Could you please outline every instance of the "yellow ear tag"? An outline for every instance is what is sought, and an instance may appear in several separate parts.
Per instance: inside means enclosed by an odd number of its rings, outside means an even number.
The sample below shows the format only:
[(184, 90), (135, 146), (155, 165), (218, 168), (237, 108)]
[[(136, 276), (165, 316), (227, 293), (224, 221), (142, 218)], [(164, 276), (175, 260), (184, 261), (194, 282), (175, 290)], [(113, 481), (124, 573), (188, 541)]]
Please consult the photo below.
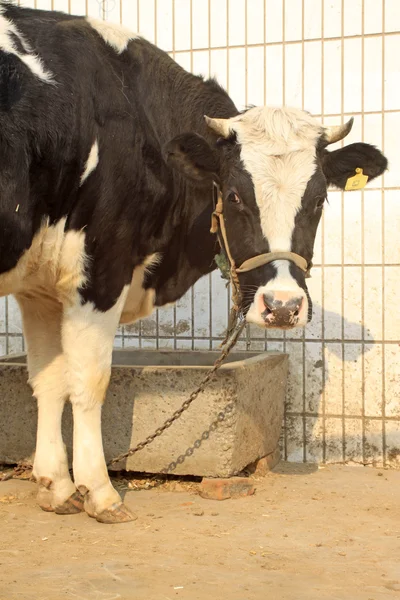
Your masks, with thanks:
[(349, 178), (348, 179), (346, 183), (345, 189), (346, 191), (351, 190), (356, 190), (363, 189), (367, 183), (369, 177), (363, 174), (363, 169), (359, 168), (356, 168), (356, 175)]

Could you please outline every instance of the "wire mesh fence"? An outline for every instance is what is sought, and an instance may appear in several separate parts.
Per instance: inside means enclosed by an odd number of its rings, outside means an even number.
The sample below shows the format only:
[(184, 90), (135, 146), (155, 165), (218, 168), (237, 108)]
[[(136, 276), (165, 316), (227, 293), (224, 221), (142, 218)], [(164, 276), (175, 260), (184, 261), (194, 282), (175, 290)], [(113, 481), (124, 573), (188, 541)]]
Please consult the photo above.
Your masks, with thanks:
[[(335, 462), (400, 466), (400, 320), (397, 315), (397, 295), (400, 279), (400, 158), (397, 148), (400, 125), (399, 73), (400, 31), (400, 3), (396, 0), (154, 0), (20, 0), (21, 5), (93, 16), (124, 24), (164, 49), (183, 67), (197, 74), (216, 76), (240, 109), (250, 104), (287, 105), (304, 108), (327, 124), (337, 124), (354, 115), (354, 127), (344, 144), (362, 140), (381, 147), (390, 160), (390, 170), (364, 191), (345, 193), (331, 190), (315, 245), (314, 267), (309, 287), (314, 306), (312, 322), (302, 331), (264, 333), (250, 326), (239, 342), (238, 349), (286, 351), (290, 357), (290, 374), (282, 448), (285, 458), (292, 461)], [(156, 311), (149, 319), (119, 330), (115, 341), (116, 347), (210, 349), (219, 345), (228, 319), (229, 293), (217, 272), (199, 281), (175, 306)], [(19, 310), (11, 297), (0, 299), (0, 355), (24, 349)]]

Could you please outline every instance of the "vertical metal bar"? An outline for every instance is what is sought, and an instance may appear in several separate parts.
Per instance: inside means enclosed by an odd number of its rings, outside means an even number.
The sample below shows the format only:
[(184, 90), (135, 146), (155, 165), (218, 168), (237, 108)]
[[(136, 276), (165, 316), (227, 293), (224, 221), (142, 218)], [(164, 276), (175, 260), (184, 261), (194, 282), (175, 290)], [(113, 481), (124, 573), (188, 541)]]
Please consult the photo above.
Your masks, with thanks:
[(189, 39), (190, 49), (189, 47), (190, 53), (190, 70), (192, 74), (193, 72), (193, 0), (190, 0), (189, 9), (190, 29), (190, 34)]
[[(209, 348), (211, 351), (213, 344), (213, 337), (212, 314), (212, 297), (213, 293), (212, 278), (212, 273), (209, 273), (208, 277), (209, 291), (209, 330), (208, 328), (209, 336)], [(192, 37), (193, 35), (192, 11), (193, 9), (192, 4), (192, 0), (190, 0), (190, 19), (191, 23), (190, 36), (190, 40), (191, 56), (193, 53)], [(208, 65), (208, 74), (210, 78), (212, 74), (211, 71), (212, 66), (211, 63), (211, 43), (210, 45)], [(228, 13), (227, 15), (227, 36), (228, 34), (229, 27), (228, 18)], [(229, 0), (226, 0), (226, 6), (228, 6)]]
[[(122, 348), (125, 348), (126, 331), (125, 326), (122, 326), (121, 331), (121, 344)], [(120, 0), (120, 17), (122, 20), (122, 0)], [(88, 0), (86, 0), (86, 13), (88, 13)], [(139, 332), (141, 332), (141, 322), (139, 322)], [(105, 9), (104, 4), (104, 0), (102, 3), (103, 12)], [(139, 0), (136, 1), (139, 3)]]
[[(227, 5), (227, 50), (226, 54), (227, 66), (226, 88), (229, 94), (230, 92), (230, 47), (229, 24), (229, 17), (230, 11), (229, 0), (228, 0)], [(231, 286), (229, 285), (227, 289), (226, 296), (228, 297), (227, 308), (226, 322), (229, 323), (230, 309), (231, 291), (230, 293)]]
[(175, 0), (172, 0), (172, 58), (175, 60), (176, 53), (175, 48)]
[[(158, 39), (158, 0), (155, 0), (154, 11), (154, 33), (155, 45), (157, 45)], [(156, 326), (156, 349), (158, 350), (160, 346), (159, 320), (159, 310), (157, 307), (155, 312)], [(139, 29), (139, 23), (138, 25), (138, 31)], [(139, 4), (139, 0), (137, 0), (138, 2)]]
[(212, 315), (212, 307), (213, 293), (212, 278), (212, 274), (211, 272), (208, 276), (209, 284), (209, 349), (211, 350), (213, 346), (213, 334)]
[[(341, 383), (342, 391), (342, 454), (343, 462), (345, 462), (346, 454), (345, 421), (345, 368), (344, 327), (345, 329), (344, 312), (345, 308), (344, 303), (344, 283), (345, 279), (344, 264), (344, 193), (342, 190), (341, 195), (341, 344), (342, 366), (342, 381)], [(340, 116), (342, 125), (344, 121), (344, 0), (341, 0), (341, 114)], [(343, 147), (343, 142), (340, 143)]]
[[(191, 345), (191, 349), (194, 350), (195, 346), (195, 300), (194, 285), (193, 285), (190, 292), (191, 298), (191, 330), (192, 336)], [(193, 74), (194, 67), (193, 42), (193, 26), (192, 21), (193, 9), (193, 5), (192, 0), (190, 0), (190, 69)], [(210, 45), (210, 0), (208, 0), (208, 7), (209, 23), (208, 27), (209, 41), (209, 47)]]
[[(194, 300), (194, 284), (191, 289), (191, 349), (194, 350), (195, 344), (195, 321)], [(176, 314), (174, 311), (175, 322), (174, 323), (174, 327), (176, 323)], [(176, 347), (176, 342), (175, 344), (175, 349)]]
[(141, 31), (140, 30), (140, 0), (137, 0), (136, 8), (137, 16), (137, 32)]
[[(210, 9), (211, 7), (209, 2), (209, 21), (210, 25), (209, 36), (209, 40), (208, 59), (208, 75), (210, 78), (211, 74), (211, 14)], [(191, 41), (191, 51), (193, 51), (192, 48), (192, 38)], [(190, 0), (191, 2), (191, 6), (192, 4), (192, 0)], [(228, 28), (228, 23), (227, 26)]]
[(157, 307), (155, 312), (156, 324), (156, 349), (158, 350), (160, 346), (159, 342), (160, 342), (159, 323), (159, 310)]
[[(176, 34), (175, 21), (176, 9), (175, 0), (172, 0), (172, 57), (175, 61), (176, 53)], [(157, 339), (159, 339), (159, 314), (157, 309), (156, 326)], [(175, 333), (174, 344), (174, 349), (176, 349), (176, 335)], [(176, 323), (176, 315), (175, 317), (175, 325)], [(175, 332), (175, 328), (174, 326), (174, 330)], [(174, 311), (175, 313), (175, 308)]]
[[(326, 382), (326, 366), (325, 319), (325, 304), (324, 300), (325, 286), (325, 214), (323, 213), (321, 221), (321, 316), (322, 320), (321, 324), (322, 346), (322, 428), (322, 462), (326, 463), (326, 394), (325, 390)], [(321, 114), (322, 124), (324, 121), (325, 99), (324, 89), (325, 83), (324, 58), (325, 41), (324, 16), (324, 0), (320, 0), (321, 4)]]
[[(229, 89), (230, 83), (229, 69), (230, 65), (230, 51), (229, 53), (230, 47), (230, 46), (229, 25), (227, 28), (227, 50), (226, 54), (227, 68), (226, 88), (229, 94), (230, 91)], [(229, 0), (228, 0), (227, 11), (227, 15), (228, 25), (229, 23), (229, 15), (230, 13)]]
[(248, 0), (245, 0), (245, 17), (244, 21), (245, 33), (245, 38), (244, 36), (245, 41), (244, 45), (245, 55), (245, 106), (247, 109), (248, 103)]
[(158, 4), (158, 0), (154, 0), (154, 42), (157, 47), (158, 39), (158, 30), (157, 32), (158, 26), (157, 28), (158, 22), (157, 16)]
[[(307, 463), (307, 431), (306, 408), (306, 371), (305, 364), (306, 356), (305, 333), (305, 328), (303, 328), (301, 341), (302, 345), (302, 396), (303, 418), (303, 462)], [(305, 73), (305, 69), (304, 65), (305, 61), (305, 36), (304, 21), (305, 7), (304, 0), (302, 0), (302, 13), (301, 42), (302, 65), (301, 88), (301, 106), (303, 111), (305, 107), (304, 104), (305, 100), (304, 87)]]
[[(245, 43), (244, 42), (245, 58), (245, 106), (247, 109), (248, 103), (248, 0), (245, 0), (245, 4), (244, 8), (245, 12), (244, 23), (245, 33), (244, 37)], [(246, 344), (246, 350), (249, 350), (251, 346), (251, 340), (250, 325), (246, 324), (245, 330)]]
[[(282, 84), (283, 88), (282, 92), (283, 106), (286, 106), (286, 36), (285, 17), (286, 11), (285, 0), (282, 0), (282, 67), (283, 71), (282, 78)], [(287, 345), (287, 336), (285, 330), (283, 333), (283, 349), (286, 353)]]
[[(142, 321), (141, 319), (138, 323), (138, 330), (139, 328), (138, 337), (138, 342), (139, 348), (142, 348), (143, 340), (143, 334)], [(140, 30), (140, 0), (137, 0), (137, 28), (139, 32)]]
[[(286, 35), (285, 26), (285, 0), (282, 0), (282, 64), (282, 102), (284, 107), (286, 104), (286, 48), (285, 39)], [(285, 460), (287, 460), (288, 454), (287, 424), (286, 411), (285, 409), (285, 417), (284, 421), (285, 433)], [(283, 350), (286, 354), (286, 332), (284, 332), (283, 341)]]
[[(267, 18), (267, 9), (266, 0), (264, 0), (263, 4), (264, 28), (263, 26), (264, 36), (264, 47), (263, 51), (264, 59), (264, 88), (263, 92), (264, 96), (264, 105), (267, 105), (267, 24), (266, 26)], [(264, 348), (266, 352), (268, 349), (268, 341), (267, 330), (265, 330), (264, 335)], [(285, 459), (287, 456), (287, 444), (286, 433), (284, 437), (285, 451)], [(286, 419), (286, 414), (284, 417), (284, 427), (285, 433), (286, 431), (286, 425), (285, 427)]]
[[(382, 241), (382, 437), (383, 459), (383, 464), (385, 467), (387, 463), (386, 424), (386, 402), (385, 389), (386, 383), (385, 360), (385, 353), (386, 349), (385, 344), (385, 177), (383, 174), (382, 179)], [(385, 49), (385, 3), (383, 0), (382, 5), (382, 149), (385, 150)]]
[(286, 104), (286, 88), (285, 84), (286, 76), (286, 56), (285, 23), (285, 0), (282, 0), (282, 85), (283, 89), (282, 90), (282, 94), (283, 106), (287, 105)]
[(264, 46), (263, 50), (264, 56), (264, 88), (263, 92), (264, 98), (264, 105), (268, 104), (267, 103), (267, 75), (266, 71), (267, 61), (267, 51), (266, 53), (267, 45), (267, 25), (266, 27), (267, 19), (267, 11), (266, 0), (264, 0), (263, 5), (263, 13), (264, 19), (263, 28), (264, 42), (263, 46)]
[(9, 354), (9, 298), (8, 295), (5, 299), (5, 324), (6, 344), (6, 354)]
[[(361, 331), (361, 376), (362, 380), (361, 385), (362, 407), (362, 460), (364, 465), (366, 462), (366, 439), (365, 416), (365, 301), (364, 299), (365, 293), (365, 234), (364, 230), (365, 224), (364, 197), (364, 192), (362, 189), (361, 196), (361, 320), (362, 324)], [(365, 67), (365, 42), (364, 38), (365, 26), (365, 0), (362, 0), (361, 29), (361, 138), (364, 142), (365, 128), (365, 123), (364, 114), (365, 106), (364, 102), (365, 84), (365, 75), (364, 71)]]

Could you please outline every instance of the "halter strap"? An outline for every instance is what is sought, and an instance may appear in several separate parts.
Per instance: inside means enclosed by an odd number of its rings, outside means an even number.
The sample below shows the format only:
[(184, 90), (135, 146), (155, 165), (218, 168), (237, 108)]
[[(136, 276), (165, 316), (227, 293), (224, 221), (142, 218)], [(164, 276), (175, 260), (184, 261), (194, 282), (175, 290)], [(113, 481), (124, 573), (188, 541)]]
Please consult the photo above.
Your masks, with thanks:
[(244, 273), (277, 260), (288, 260), (292, 262), (304, 272), (308, 273), (308, 264), (306, 260), (298, 254), (292, 252), (276, 251), (278, 252), (273, 252), (257, 255), (243, 262), (236, 270), (239, 273)]
[[(237, 314), (240, 312), (241, 300), (241, 291), (235, 262), (231, 254), (229, 246), (223, 213), (223, 198), (219, 187), (214, 181), (214, 190), (216, 193), (217, 200), (211, 219), (211, 227), (210, 232), (218, 234), (220, 230), (222, 236), (224, 248), (230, 263), (230, 271), (232, 294), (233, 309)], [(221, 241), (220, 244), (222, 248)]]

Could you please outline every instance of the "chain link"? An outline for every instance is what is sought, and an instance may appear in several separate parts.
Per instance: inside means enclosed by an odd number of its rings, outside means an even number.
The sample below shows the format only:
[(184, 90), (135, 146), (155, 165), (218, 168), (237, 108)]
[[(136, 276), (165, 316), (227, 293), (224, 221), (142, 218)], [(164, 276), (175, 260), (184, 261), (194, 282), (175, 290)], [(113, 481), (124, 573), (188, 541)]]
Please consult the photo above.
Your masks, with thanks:
[(178, 465), (183, 464), (187, 457), (191, 457), (196, 449), (199, 449), (203, 442), (208, 440), (211, 434), (217, 429), (219, 425), (229, 417), (232, 413), (234, 409), (234, 403), (230, 403), (225, 406), (224, 410), (219, 413), (214, 421), (209, 426), (208, 430), (204, 431), (198, 439), (193, 442), (193, 445), (186, 450), (186, 451), (173, 461), (165, 468), (160, 471), (161, 474), (167, 474), (171, 473), (176, 469)]
[(22, 475), (26, 472), (32, 469), (32, 465), (28, 463), (18, 463), (13, 469), (13, 470), (7, 473), (0, 477), (1, 482), (20, 477)]
[(189, 397), (165, 422), (143, 441), (108, 462), (107, 465), (109, 467), (129, 457), (143, 449), (149, 445), (175, 422), (179, 419), (182, 414), (190, 407), (193, 402), (204, 389), (211, 379), (214, 374), (220, 367), (229, 354), (232, 349), (235, 345), (245, 323), (244, 319), (242, 315), (238, 315), (234, 328), (231, 329), (229, 338), (227, 339), (220, 355), (216, 360), (213, 366), (208, 372), (197, 388), (191, 393)]

